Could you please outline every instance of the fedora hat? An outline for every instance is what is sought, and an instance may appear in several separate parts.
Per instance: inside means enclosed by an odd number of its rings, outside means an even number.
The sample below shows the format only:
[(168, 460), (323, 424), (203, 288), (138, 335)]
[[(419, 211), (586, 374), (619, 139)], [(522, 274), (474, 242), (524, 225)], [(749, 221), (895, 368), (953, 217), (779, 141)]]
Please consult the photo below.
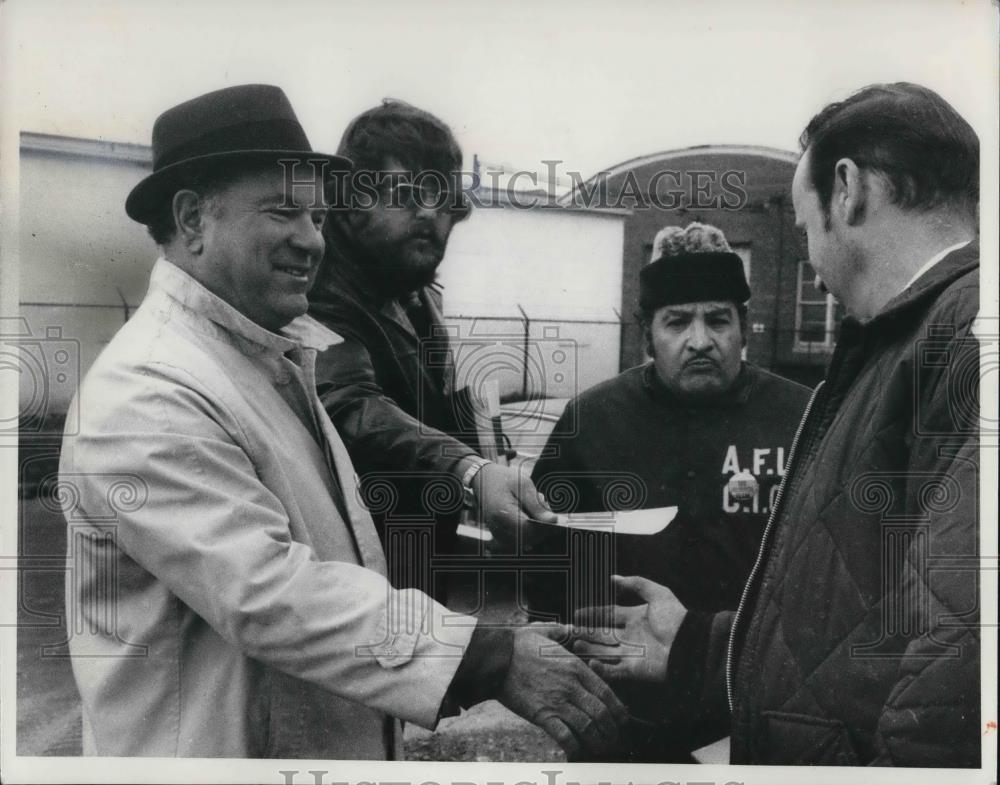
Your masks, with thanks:
[(313, 151), (286, 95), (279, 87), (259, 84), (230, 87), (204, 94), (166, 110), (156, 119), (152, 134), (153, 172), (133, 188), (126, 200), (125, 212), (138, 223), (147, 223), (166, 199), (171, 197), (186, 175), (207, 165), (244, 159), (264, 162), (281, 159), (327, 162), (329, 171), (346, 171), (352, 166), (347, 158)]

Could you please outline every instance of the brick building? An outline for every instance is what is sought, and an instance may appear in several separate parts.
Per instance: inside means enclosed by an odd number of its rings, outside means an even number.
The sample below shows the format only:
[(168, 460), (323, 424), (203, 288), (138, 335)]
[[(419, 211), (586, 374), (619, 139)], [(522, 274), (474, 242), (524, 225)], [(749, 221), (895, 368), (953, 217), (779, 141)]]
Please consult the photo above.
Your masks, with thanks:
[(813, 385), (820, 379), (833, 347), (835, 332), (841, 313), (835, 299), (814, 288), (815, 273), (808, 264), (805, 238), (795, 226), (790, 194), (797, 156), (792, 152), (762, 147), (731, 145), (690, 147), (635, 158), (604, 171), (565, 196), (563, 201), (580, 205), (629, 209), (624, 231), (622, 312), (624, 319), (619, 362), (623, 370), (642, 361), (644, 356), (641, 332), (632, 316), (638, 303), (638, 272), (649, 259), (655, 233), (666, 225), (682, 226), (696, 220), (719, 227), (744, 261), (752, 293), (749, 305), (747, 359), (784, 375)]

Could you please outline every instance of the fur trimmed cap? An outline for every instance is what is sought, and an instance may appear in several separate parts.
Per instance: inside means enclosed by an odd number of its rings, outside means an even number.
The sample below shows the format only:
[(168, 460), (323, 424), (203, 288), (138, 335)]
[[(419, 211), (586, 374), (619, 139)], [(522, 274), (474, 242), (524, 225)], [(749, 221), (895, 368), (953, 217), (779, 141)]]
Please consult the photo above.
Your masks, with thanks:
[(732, 301), (740, 305), (750, 299), (750, 293), (741, 258), (732, 251), (722, 232), (715, 227), (695, 222), (685, 227), (667, 227), (657, 233), (653, 243), (652, 260), (640, 273), (639, 307), (643, 310), (652, 311), (666, 305), (708, 301)]

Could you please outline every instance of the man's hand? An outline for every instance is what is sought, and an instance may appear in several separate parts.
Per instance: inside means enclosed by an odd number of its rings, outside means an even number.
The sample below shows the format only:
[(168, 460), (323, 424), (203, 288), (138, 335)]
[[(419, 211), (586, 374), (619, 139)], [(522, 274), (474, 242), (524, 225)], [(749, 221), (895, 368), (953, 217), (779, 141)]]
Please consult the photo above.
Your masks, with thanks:
[(537, 491), (526, 470), (490, 463), (478, 471), (472, 482), (472, 488), (475, 495), (478, 516), (486, 524), (493, 535), (499, 550), (505, 551), (512, 550), (519, 530), (522, 537), (530, 537), (529, 530), (524, 524), (528, 519), (555, 524), (556, 517)]
[(641, 577), (623, 577), (615, 575), (611, 578), (619, 590), (634, 594), (647, 602), (643, 606), (607, 606), (584, 608), (575, 614), (573, 651), (588, 660), (591, 668), (600, 676), (610, 681), (623, 680), (662, 682), (666, 679), (669, 652), (687, 611), (670, 589)]
[(553, 621), (533, 621), (526, 625), (527, 629), (537, 633), (563, 646), (567, 645), (571, 642), (573, 634), (573, 625), (563, 624)]
[(509, 709), (542, 728), (563, 748), (568, 760), (575, 760), (584, 755), (591, 757), (614, 748), (627, 721), (626, 710), (610, 688), (581, 661), (547, 637), (539, 634), (528, 626), (515, 630), (513, 655), (498, 700)]

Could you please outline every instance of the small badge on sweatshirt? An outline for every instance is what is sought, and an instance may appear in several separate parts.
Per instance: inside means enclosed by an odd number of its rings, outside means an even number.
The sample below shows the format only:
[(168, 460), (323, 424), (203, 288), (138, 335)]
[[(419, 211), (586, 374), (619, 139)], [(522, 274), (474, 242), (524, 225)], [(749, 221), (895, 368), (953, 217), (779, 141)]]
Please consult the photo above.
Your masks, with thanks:
[(728, 492), (731, 499), (738, 502), (748, 502), (754, 498), (758, 489), (758, 483), (754, 475), (746, 471), (740, 471), (732, 476), (728, 481)]

